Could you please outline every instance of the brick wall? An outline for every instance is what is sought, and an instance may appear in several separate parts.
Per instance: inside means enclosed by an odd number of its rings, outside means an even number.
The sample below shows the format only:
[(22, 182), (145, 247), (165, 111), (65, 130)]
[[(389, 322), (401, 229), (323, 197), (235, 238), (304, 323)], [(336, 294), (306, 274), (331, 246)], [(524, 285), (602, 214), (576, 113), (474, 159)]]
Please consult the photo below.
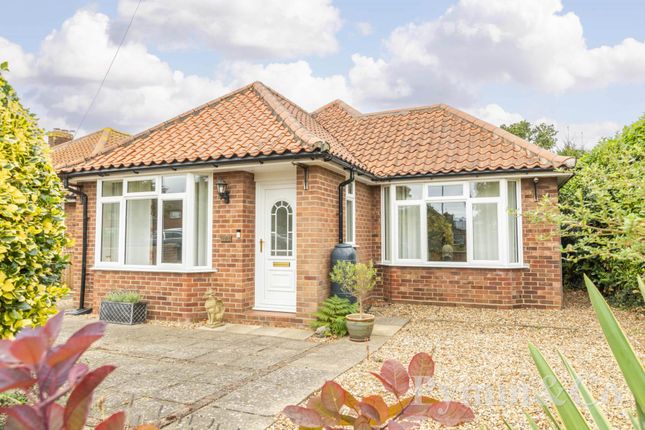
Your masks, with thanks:
[[(560, 308), (562, 303), (561, 265), (559, 247), (560, 240), (557, 236), (547, 239), (540, 237), (554, 230), (555, 226), (531, 223), (526, 217), (523, 221), (523, 240), (524, 262), (529, 268), (515, 269), (486, 269), (395, 267), (381, 266), (383, 297), (388, 300), (406, 302), (419, 302), (433, 304), (497, 307), (505, 308), (518, 307)], [(533, 183), (531, 179), (522, 180), (522, 208), (526, 211), (536, 207), (533, 196)], [(555, 178), (542, 178), (538, 184), (538, 192), (540, 196), (547, 194), (557, 200), (557, 184)]]
[(304, 321), (310, 319), (318, 304), (328, 297), (330, 285), (329, 276), (331, 253), (338, 240), (338, 185), (345, 179), (341, 176), (319, 166), (310, 166), (309, 171), (309, 180), (308, 191), (303, 186), (304, 177), (302, 169), (298, 169), (297, 178), (297, 282), (297, 316)]
[[(340, 175), (318, 166), (310, 166), (308, 191), (304, 189), (303, 169), (297, 170), (297, 314), (254, 311), (255, 221), (255, 186), (253, 173), (233, 172), (219, 175), (228, 182), (231, 198), (228, 206), (220, 200), (214, 187), (212, 260), (217, 272), (191, 273), (113, 271), (93, 270), (96, 216), (96, 185), (84, 182), (83, 189), (88, 195), (89, 231), (86, 303), (97, 312), (102, 297), (113, 289), (132, 289), (140, 291), (149, 305), (149, 316), (153, 319), (186, 320), (202, 320), (206, 318), (203, 295), (211, 287), (226, 304), (226, 321), (255, 323), (285, 326), (306, 323), (321, 301), (329, 295), (330, 254), (338, 239), (338, 185), (344, 178)], [(537, 307), (560, 307), (562, 302), (559, 238), (544, 240), (540, 236), (552, 230), (553, 226), (532, 224), (526, 218), (523, 223), (524, 259), (529, 268), (519, 269), (474, 269), (395, 267), (383, 266), (379, 268), (383, 280), (373, 295), (396, 301), (457, 305), (504, 307), (526, 306)], [(359, 261), (380, 261), (380, 187), (356, 183), (356, 242)], [(79, 202), (66, 205), (68, 231), (75, 243), (70, 249), (75, 303), (80, 285), (81, 239), (81, 207)], [(524, 180), (522, 184), (522, 202), (524, 211), (534, 208), (532, 180)], [(542, 179), (538, 185), (540, 194), (557, 195), (556, 179)], [(235, 238), (238, 228), (241, 232), (241, 239)]]

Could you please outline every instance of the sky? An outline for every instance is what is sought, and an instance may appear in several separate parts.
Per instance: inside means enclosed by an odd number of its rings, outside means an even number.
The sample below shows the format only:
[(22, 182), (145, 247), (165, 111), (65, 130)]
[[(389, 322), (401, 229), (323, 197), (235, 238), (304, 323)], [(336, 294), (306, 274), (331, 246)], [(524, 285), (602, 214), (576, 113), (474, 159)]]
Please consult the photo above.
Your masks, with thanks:
[[(639, 118), (645, 111), (645, 0), (473, 0), (391, 1), (369, 0), (102, 0), (23, 0), (4, 3), (0, 21), (0, 62), (9, 61), (8, 77), (26, 106), (39, 116), (41, 127), (77, 130), (77, 137), (106, 126), (134, 134), (258, 79), (310, 111), (339, 98), (363, 112), (445, 103), (497, 125), (523, 120), (555, 124), (560, 142), (568, 140), (588, 148)], [(132, 24), (101, 90), (92, 105), (92, 101), (134, 13)]]

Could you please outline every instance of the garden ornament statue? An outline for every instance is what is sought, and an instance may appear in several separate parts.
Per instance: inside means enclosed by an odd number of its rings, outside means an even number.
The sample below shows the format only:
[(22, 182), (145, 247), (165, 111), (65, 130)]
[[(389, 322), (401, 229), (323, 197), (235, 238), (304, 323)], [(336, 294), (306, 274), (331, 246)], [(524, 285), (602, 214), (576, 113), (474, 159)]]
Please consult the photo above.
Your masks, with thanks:
[(207, 325), (212, 328), (217, 327), (223, 325), (223, 317), (225, 309), (222, 300), (216, 298), (212, 289), (210, 289), (204, 296), (206, 299), (205, 304), (205, 308), (208, 316), (208, 320)]

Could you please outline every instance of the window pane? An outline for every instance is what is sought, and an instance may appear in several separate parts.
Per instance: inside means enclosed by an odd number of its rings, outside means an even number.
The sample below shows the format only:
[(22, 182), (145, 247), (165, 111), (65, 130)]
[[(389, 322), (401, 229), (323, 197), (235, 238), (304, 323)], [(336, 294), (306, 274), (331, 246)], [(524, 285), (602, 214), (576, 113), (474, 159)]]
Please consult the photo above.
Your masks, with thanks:
[(346, 203), (346, 242), (353, 243), (354, 241), (354, 200), (347, 200)]
[(283, 201), (279, 201), (272, 206), (271, 217), (271, 256), (292, 256), (293, 246), (293, 212), (291, 207), (288, 202)]
[(162, 179), (162, 193), (181, 193), (185, 192), (186, 182), (186, 176), (163, 176)]
[(195, 209), (194, 232), (194, 265), (199, 266), (204, 266), (208, 265), (207, 259), (208, 251), (207, 247), (208, 243), (208, 187), (208, 176), (195, 176)]
[(466, 202), (452, 202), (450, 203), (428, 203), (427, 208), (428, 261), (452, 261), (463, 262), (467, 261), (466, 244)]
[(101, 253), (100, 260), (103, 262), (118, 262), (118, 256), (119, 225), (120, 211), (120, 204), (117, 202), (113, 203), (104, 203), (102, 206), (101, 244)]
[(147, 180), (128, 181), (127, 186), (127, 193), (148, 192), (155, 192), (156, 181), (153, 179), (149, 179)]
[(390, 187), (385, 187), (383, 196), (384, 200), (384, 204), (383, 208), (384, 212), (383, 217), (384, 221), (383, 225), (384, 231), (384, 260), (389, 261), (391, 257), (391, 245), (390, 206)]
[(182, 263), (183, 235), (183, 230), (182, 226), (183, 220), (183, 200), (168, 200), (162, 202), (162, 232), (163, 236), (162, 241), (162, 255), (161, 257), (162, 263), (169, 263), (178, 264)]
[(432, 185), (428, 186), (428, 196), (431, 197), (463, 196), (463, 184), (454, 184), (452, 185)]
[(498, 230), (497, 203), (472, 203), (473, 229), (473, 260), (499, 260), (498, 243)]
[(157, 199), (142, 199), (140, 200), (128, 200), (126, 206), (126, 264), (139, 265), (156, 265)]
[(396, 186), (396, 200), (417, 200), (421, 199), (422, 191), (422, 185), (410, 185), (408, 186)]
[(121, 196), (123, 191), (123, 181), (103, 181), (102, 184), (101, 195), (104, 197)]
[(398, 244), (399, 258), (404, 259), (420, 259), (420, 206), (403, 206), (398, 208)]
[(519, 248), (518, 239), (519, 237), (517, 212), (518, 208), (517, 195), (517, 182), (513, 181), (508, 181), (508, 207), (509, 211), (508, 216), (508, 227), (509, 249), (509, 262), (514, 263), (519, 262)]
[(470, 184), (470, 193), (471, 197), (497, 197), (500, 195), (499, 182), (475, 182)]

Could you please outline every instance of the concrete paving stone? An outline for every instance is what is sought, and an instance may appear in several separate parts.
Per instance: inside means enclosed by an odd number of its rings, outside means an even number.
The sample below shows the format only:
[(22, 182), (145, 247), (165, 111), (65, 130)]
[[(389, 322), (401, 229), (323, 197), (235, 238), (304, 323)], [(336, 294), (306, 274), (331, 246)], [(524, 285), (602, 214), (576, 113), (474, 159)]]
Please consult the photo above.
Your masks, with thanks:
[(309, 330), (305, 330), (289, 328), (286, 328), (281, 332), (280, 337), (293, 340), (305, 340), (312, 336), (313, 331)]
[(123, 410), (126, 412), (127, 422), (131, 427), (147, 423), (152, 423), (162, 418), (170, 415), (174, 415), (186, 408), (185, 405), (180, 403), (156, 399), (148, 397), (141, 397), (126, 405)]
[(296, 353), (292, 350), (287, 349), (283, 349), (279, 347), (268, 347), (252, 354), (244, 355), (240, 356), (239, 359), (232, 363), (235, 367), (253, 369), (257, 370), (266, 368), (282, 361), (286, 361)]
[(320, 344), (315, 342), (298, 340), (287, 339), (280, 344), (280, 348), (293, 350), (300, 352), (308, 350), (314, 348)]
[(163, 429), (166, 430), (264, 430), (274, 422), (274, 418), (270, 417), (223, 409), (209, 405), (184, 418), (169, 425)]
[(173, 386), (157, 390), (151, 393), (149, 397), (162, 400), (172, 401), (185, 404), (191, 404), (205, 397), (221, 391), (224, 387), (223, 385), (215, 384), (210, 384), (202, 382), (194, 382), (192, 381), (188, 384), (177, 384)]
[(225, 386), (238, 383), (244, 379), (249, 377), (253, 372), (250, 370), (239, 369), (220, 366), (199, 366), (200, 373), (191, 377), (186, 378), (190, 381), (201, 382), (224, 387)]
[(282, 410), (286, 405), (299, 403), (314, 390), (320, 387), (329, 376), (329, 372), (321, 371), (314, 369), (298, 369), (293, 368), (278, 374), (273, 372), (247, 384), (235, 390), (212, 403), (216, 406), (228, 409), (250, 413), (255, 413), (260, 415), (273, 416)]
[(160, 356), (174, 359), (191, 360), (206, 354), (212, 352), (213, 348), (209, 346), (191, 346), (189, 347), (180, 347), (174, 348), (169, 351), (165, 351), (161, 352)]
[(403, 317), (395, 317), (397, 316), (388, 317), (380, 316), (375, 318), (375, 325), (390, 325), (402, 327), (406, 325), (409, 320), (409, 318)]
[[(154, 371), (138, 375), (132, 379), (129, 383), (122, 385), (119, 389), (125, 393), (134, 394), (138, 396), (144, 396), (169, 387), (176, 385), (181, 382), (171, 376), (164, 375), (155, 371)], [(116, 387), (112, 387), (114, 390)]]
[(401, 326), (394, 325), (390, 325), (376, 324), (373, 329), (372, 336), (383, 336), (390, 337), (396, 334), (401, 328)]
[(228, 324), (224, 326), (222, 332), (228, 333), (247, 334), (261, 327), (257, 325), (248, 325), (232, 324)]
[(89, 415), (100, 420), (107, 418), (112, 414), (118, 411), (123, 410), (136, 400), (136, 395), (118, 390), (103, 387), (101, 384), (98, 389), (94, 392), (92, 405), (89, 412)]

